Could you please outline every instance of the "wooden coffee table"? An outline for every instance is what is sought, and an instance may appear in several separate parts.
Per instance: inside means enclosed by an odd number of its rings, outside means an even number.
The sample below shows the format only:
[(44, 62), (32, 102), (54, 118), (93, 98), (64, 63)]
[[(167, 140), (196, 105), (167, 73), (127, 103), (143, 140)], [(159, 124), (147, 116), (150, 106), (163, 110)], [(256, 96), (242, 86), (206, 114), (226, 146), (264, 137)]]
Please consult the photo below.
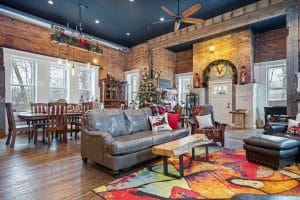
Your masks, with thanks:
[[(190, 166), (193, 159), (194, 160), (198, 160), (195, 155), (195, 148), (203, 146), (205, 146), (206, 156), (206, 161), (208, 161), (208, 145), (212, 143), (212, 141), (207, 138), (204, 134), (195, 134), (193, 135), (187, 136), (183, 138), (169, 142), (159, 145), (152, 147), (152, 153), (158, 155), (162, 156), (163, 161), (164, 175), (177, 178), (180, 178), (184, 177), (184, 169)], [(179, 157), (179, 162), (180, 176), (168, 173), (168, 158), (170, 157)], [(190, 152), (191, 149), (192, 151), (192, 159), (191, 159), (189, 164), (185, 167), (183, 163), (183, 155)]]

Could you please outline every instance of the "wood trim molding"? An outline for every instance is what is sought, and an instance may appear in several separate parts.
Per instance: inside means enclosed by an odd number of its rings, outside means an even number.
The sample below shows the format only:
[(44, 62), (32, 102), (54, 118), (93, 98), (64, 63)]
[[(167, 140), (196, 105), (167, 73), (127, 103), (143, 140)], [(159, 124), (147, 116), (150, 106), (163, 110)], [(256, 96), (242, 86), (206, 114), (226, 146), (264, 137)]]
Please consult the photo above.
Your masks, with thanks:
[(299, 0), (262, 0), (257, 2), (241, 8), (231, 11), (207, 20), (205, 20), (204, 24), (191, 26), (181, 29), (178, 31), (169, 33), (150, 40), (147, 42), (148, 46), (148, 49), (165, 48), (191, 41), (203, 38), (230, 31), (243, 27), (247, 26), (258, 21), (269, 19), (278, 16), (285, 15), (288, 8), (297, 5), (299, 2)]

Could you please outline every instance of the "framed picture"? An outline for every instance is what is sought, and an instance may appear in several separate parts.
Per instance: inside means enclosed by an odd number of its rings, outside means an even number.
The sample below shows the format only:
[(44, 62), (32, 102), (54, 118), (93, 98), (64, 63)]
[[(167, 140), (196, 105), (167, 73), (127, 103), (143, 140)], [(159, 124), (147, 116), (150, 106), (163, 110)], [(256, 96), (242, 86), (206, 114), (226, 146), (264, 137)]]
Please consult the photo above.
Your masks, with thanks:
[(159, 88), (166, 89), (168, 89), (172, 88), (171, 81), (172, 80), (164, 79), (159, 79)]

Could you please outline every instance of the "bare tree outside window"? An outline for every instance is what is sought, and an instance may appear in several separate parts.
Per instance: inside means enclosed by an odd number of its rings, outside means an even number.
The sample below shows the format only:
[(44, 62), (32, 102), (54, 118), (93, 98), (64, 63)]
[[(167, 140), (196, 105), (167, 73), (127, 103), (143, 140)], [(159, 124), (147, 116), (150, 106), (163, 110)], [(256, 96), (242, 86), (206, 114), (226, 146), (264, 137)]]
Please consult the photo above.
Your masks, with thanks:
[(52, 65), (50, 67), (50, 82), (49, 87), (50, 85), (49, 94), (49, 100), (52, 101), (56, 101), (59, 99), (66, 99), (67, 95), (66, 88), (66, 70), (64, 66), (60, 66)]
[(80, 96), (83, 96), (84, 100), (91, 100), (91, 71), (89, 70), (80, 70), (79, 75), (79, 86)]
[(19, 110), (28, 109), (30, 108), (30, 103), (34, 101), (35, 97), (35, 84), (34, 75), (35, 67), (36, 63), (33, 61), (20, 58), (13, 58), (12, 61), (12, 66), (11, 87), (11, 94), (12, 102), (15, 108)]
[(268, 82), (268, 86), (267, 84), (268, 90), (268, 103), (272, 105), (275, 103), (273, 102), (281, 102), (281, 103), (286, 101), (286, 68), (285, 66), (281, 66), (279, 67), (272, 67), (268, 68), (267, 78)]

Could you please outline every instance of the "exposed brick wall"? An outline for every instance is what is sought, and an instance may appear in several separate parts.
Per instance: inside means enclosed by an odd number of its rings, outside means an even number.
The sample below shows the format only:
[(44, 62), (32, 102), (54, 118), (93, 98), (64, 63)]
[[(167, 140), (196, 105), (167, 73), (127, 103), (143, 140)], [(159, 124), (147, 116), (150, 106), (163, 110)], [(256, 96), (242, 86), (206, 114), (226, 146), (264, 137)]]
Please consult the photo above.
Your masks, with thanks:
[(274, 30), (260, 34), (255, 35), (255, 62), (262, 62), (286, 59), (287, 52), (287, 48), (286, 41), (288, 32), (286, 28), (282, 28), (280, 29)]
[(130, 53), (128, 53), (127, 58), (127, 62), (126, 71), (137, 69), (143, 70), (144, 68), (148, 68), (149, 64), (148, 53), (148, 47), (146, 43), (143, 43), (132, 48)]
[(191, 50), (187, 50), (182, 52), (176, 53), (176, 65), (175, 72), (176, 74), (192, 72), (193, 70), (193, 51)]
[[(248, 72), (250, 72), (250, 30), (246, 30), (244, 31), (236, 32), (226, 36), (214, 38), (214, 39), (201, 42), (193, 45), (193, 74), (197, 73), (202, 74), (202, 72), (211, 62), (219, 59), (223, 59), (231, 61), (239, 70), (242, 65), (246, 66)], [(215, 47), (215, 53), (209, 53), (209, 48), (212, 43)], [(247, 74), (250, 75), (250, 73)], [(249, 81), (249, 76), (248, 79)]]
[[(51, 30), (25, 22), (3, 15), (0, 15), (0, 47), (5, 47), (24, 51), (39, 54), (55, 57), (59, 57), (58, 49), (58, 45), (50, 41)], [(124, 72), (126, 65), (126, 53), (107, 47), (103, 47), (103, 55), (90, 54), (90, 57), (96, 57), (98, 61), (98, 65), (104, 69), (100, 71), (100, 78), (105, 76), (108, 71), (114, 76), (118, 79), (124, 80)], [(77, 48), (71, 47), (69, 60), (85, 63), (87, 63), (89, 58), (88, 52)], [(66, 45), (60, 45), (60, 56), (64, 59), (68, 57), (68, 49)]]
[(175, 71), (176, 59), (176, 55), (175, 53), (165, 49), (160, 49), (162, 48), (158, 49), (154, 49), (152, 55), (153, 69), (158, 69), (161, 71), (160, 78), (165, 79), (171, 80), (172, 82), (172, 86), (173, 86), (175, 78)]

